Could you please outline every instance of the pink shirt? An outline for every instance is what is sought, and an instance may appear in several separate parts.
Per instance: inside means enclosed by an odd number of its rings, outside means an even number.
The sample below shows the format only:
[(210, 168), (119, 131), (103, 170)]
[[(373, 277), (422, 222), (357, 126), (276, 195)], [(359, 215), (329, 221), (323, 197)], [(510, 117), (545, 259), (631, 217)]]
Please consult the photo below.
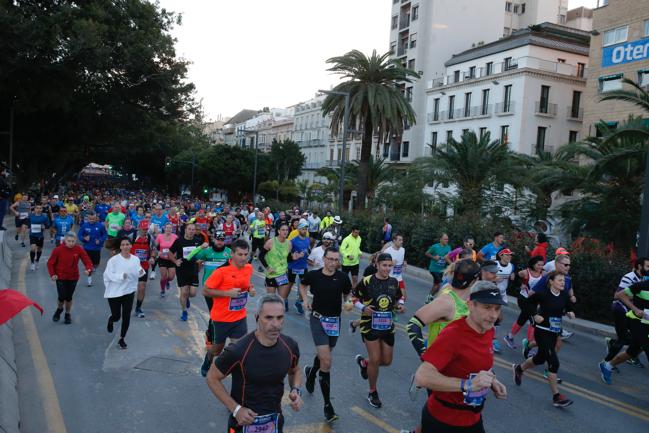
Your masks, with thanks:
[(160, 254), (160, 258), (167, 259), (169, 258), (169, 250), (175, 241), (179, 237), (175, 234), (171, 234), (167, 241), (164, 234), (159, 234), (156, 239), (156, 244), (158, 245), (158, 249)]

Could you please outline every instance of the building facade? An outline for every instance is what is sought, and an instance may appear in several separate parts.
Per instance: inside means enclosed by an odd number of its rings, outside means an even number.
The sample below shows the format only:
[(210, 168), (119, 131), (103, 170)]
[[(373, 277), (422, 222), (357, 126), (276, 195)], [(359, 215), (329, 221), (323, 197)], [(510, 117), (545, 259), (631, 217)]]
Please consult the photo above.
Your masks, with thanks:
[(649, 3), (645, 0), (599, 0), (599, 7), (593, 11), (593, 33), (590, 50), (590, 63), (587, 86), (585, 93), (585, 110), (583, 129), (584, 136), (593, 136), (598, 135), (596, 124), (601, 120), (606, 122), (610, 127), (614, 127), (632, 115), (639, 116), (644, 114), (641, 109), (627, 102), (617, 101), (599, 101), (609, 91), (623, 88), (622, 78), (627, 78), (637, 82), (645, 88), (649, 88)]
[(534, 28), (515, 31), (512, 36), (458, 54), (446, 63), (446, 76), (429, 82), (426, 124), (428, 141), (433, 148), (453, 138), (459, 140), (465, 131), (472, 131), (481, 137), (489, 132), (491, 140), (498, 139), (508, 144), (512, 151), (531, 155), (540, 150), (552, 152), (562, 144), (579, 140), (583, 114), (582, 98), (586, 83), (585, 74), (588, 62), (589, 33), (559, 25), (544, 23)]

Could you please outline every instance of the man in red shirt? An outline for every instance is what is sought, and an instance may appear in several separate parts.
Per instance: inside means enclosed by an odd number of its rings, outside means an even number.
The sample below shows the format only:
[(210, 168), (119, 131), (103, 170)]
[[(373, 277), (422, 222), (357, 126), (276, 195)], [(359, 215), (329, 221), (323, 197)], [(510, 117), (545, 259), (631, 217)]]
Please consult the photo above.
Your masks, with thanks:
[(502, 399), (506, 398), (506, 387), (498, 381), (493, 371), (493, 357), (492, 340), (494, 333), (494, 325), (499, 316), (501, 307), (505, 304), (495, 283), (480, 280), (471, 289), (471, 293), (468, 303), (469, 315), (453, 322), (446, 327), (422, 356), (423, 362), (415, 374), (415, 382), (417, 386), (429, 389), (431, 393), (422, 411), (422, 433), (444, 433), (448, 432), (485, 433), (481, 414), (488, 391), (492, 390), (496, 398)]
[(62, 244), (53, 249), (47, 264), (49, 273), (52, 280), (56, 283), (58, 295), (58, 305), (53, 317), (53, 321), (58, 322), (65, 305), (65, 311), (64, 324), (71, 324), (71, 313), (72, 299), (79, 277), (78, 264), (80, 259), (83, 263), (85, 268), (85, 274), (89, 276), (93, 269), (92, 261), (87, 253), (81, 246), (77, 245), (77, 235), (73, 232), (68, 232), (65, 236)]

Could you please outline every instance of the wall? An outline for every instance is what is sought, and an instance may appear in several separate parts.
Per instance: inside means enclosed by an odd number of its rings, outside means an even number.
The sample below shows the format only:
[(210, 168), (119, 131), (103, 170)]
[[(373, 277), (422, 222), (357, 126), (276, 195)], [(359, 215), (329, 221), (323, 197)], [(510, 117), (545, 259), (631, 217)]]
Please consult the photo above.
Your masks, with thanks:
[[(5, 433), (19, 433), (19, 415), (18, 396), (16, 387), (17, 383), (17, 379), (13, 338), (13, 329), (12, 320), (0, 326), (0, 432)], [(0, 231), (0, 290), (5, 289), (10, 284), (11, 252), (6, 242), (5, 237), (6, 231)]]

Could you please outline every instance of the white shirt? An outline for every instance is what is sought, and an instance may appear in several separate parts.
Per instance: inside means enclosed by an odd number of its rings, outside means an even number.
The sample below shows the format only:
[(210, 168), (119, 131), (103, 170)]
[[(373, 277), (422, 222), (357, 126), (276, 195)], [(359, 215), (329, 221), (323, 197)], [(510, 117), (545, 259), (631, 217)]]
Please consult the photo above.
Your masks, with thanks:
[(312, 215), (308, 217), (309, 229), (310, 232), (317, 232), (320, 230), (320, 226), (321, 220), (319, 217), (315, 217)]
[(496, 284), (498, 287), (502, 297), (505, 302), (509, 301), (508, 300), (507, 295), (507, 289), (509, 281), (511, 275), (514, 271), (514, 267), (511, 262), (507, 266), (502, 266), (498, 261), (498, 270), (496, 275), (498, 279)]
[(395, 278), (399, 281), (403, 281), (403, 268), (405, 257), (405, 248), (402, 247), (397, 250), (391, 245), (383, 251), (383, 252), (391, 255), (393, 262), (393, 267), (389, 275), (391, 277)]
[(549, 262), (548, 262), (544, 265), (543, 269), (545, 273), (549, 273), (555, 271), (556, 269), (556, 262), (557, 261), (553, 260)]
[[(146, 272), (142, 269), (139, 258), (134, 255), (130, 255), (128, 259), (123, 257), (121, 253), (114, 256), (108, 260), (103, 276), (105, 288), (104, 298), (114, 298), (133, 293), (137, 290), (138, 280)], [(126, 273), (126, 278), (123, 277)]]
[(311, 270), (318, 270), (324, 268), (324, 255), (325, 251), (322, 245), (312, 249), (312, 250), (309, 256), (308, 255), (308, 260), (310, 260), (314, 263)]

